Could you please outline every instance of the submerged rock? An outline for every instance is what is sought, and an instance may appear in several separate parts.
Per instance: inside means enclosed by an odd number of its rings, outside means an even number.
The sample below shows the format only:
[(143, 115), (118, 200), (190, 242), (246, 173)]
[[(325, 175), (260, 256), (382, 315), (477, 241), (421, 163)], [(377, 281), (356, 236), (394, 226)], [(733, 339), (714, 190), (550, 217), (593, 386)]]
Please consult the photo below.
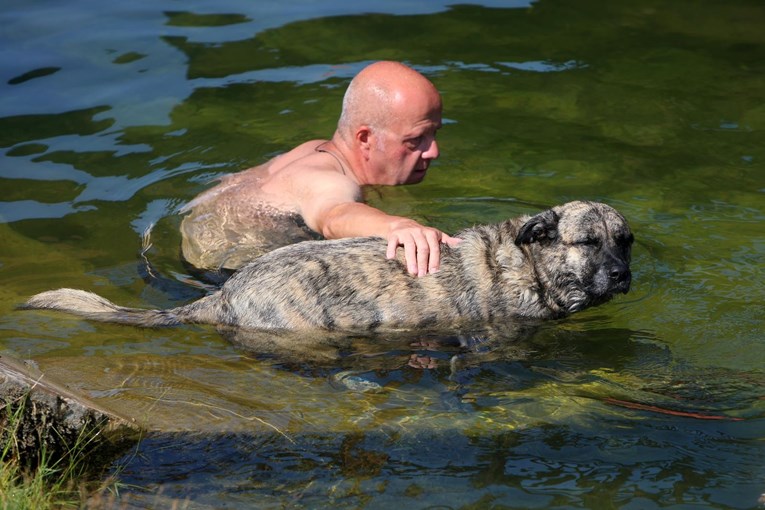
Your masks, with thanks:
[(6, 454), (17, 455), (23, 463), (36, 464), (43, 453), (50, 463), (73, 454), (87, 456), (87, 465), (95, 468), (102, 466), (136, 442), (141, 434), (141, 429), (134, 421), (102, 406), (72, 391), (62, 384), (43, 374), (33, 365), (2, 354), (0, 358), (0, 438), (3, 445), (10, 444)]

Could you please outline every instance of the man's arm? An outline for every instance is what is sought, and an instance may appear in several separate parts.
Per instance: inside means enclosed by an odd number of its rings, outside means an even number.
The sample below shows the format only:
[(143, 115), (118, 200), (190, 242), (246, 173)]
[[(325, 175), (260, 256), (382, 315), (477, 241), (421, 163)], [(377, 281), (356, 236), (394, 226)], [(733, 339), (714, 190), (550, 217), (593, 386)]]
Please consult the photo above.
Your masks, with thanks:
[(420, 276), (437, 271), (440, 266), (440, 243), (456, 246), (461, 240), (452, 237), (435, 228), (425, 226), (411, 219), (387, 214), (363, 203), (344, 203), (336, 206), (329, 210), (326, 216), (325, 230), (327, 239), (353, 236), (376, 235), (388, 240), (386, 255), (390, 259), (395, 258), (398, 247), (403, 246), (407, 269), (410, 274)]
[(360, 188), (347, 178), (334, 174), (327, 179), (315, 180), (313, 186), (305, 186), (301, 199), (301, 214), (307, 225), (329, 239), (359, 236), (379, 236), (388, 240), (386, 257), (395, 258), (398, 246), (403, 246), (407, 269), (411, 274), (420, 276), (437, 271), (440, 265), (440, 242), (454, 247), (461, 241), (434, 228), (425, 226), (411, 219), (399, 216), (390, 215), (361, 202)]

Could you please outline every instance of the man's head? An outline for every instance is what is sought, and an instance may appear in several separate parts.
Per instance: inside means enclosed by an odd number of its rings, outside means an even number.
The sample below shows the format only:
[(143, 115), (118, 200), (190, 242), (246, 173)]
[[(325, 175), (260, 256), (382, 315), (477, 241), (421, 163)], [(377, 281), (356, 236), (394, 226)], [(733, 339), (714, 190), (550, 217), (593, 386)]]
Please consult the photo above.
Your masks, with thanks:
[(435, 139), (436, 132), (441, 126), (441, 98), (435, 86), (420, 73), (398, 62), (382, 61), (367, 66), (353, 79), (346, 92), (343, 102), (343, 109), (338, 125), (337, 133), (345, 144), (359, 154), (364, 166), (364, 184), (410, 184), (419, 182), (423, 179), (431, 161), (439, 156), (439, 151)]

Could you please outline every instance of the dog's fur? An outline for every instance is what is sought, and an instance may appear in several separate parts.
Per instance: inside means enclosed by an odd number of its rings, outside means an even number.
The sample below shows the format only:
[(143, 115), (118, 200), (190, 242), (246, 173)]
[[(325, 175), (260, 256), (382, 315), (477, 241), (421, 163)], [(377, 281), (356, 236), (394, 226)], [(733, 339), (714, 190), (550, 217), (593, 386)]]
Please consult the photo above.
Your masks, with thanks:
[(446, 327), (467, 324), (487, 323), (509, 317), (556, 318), (602, 303), (629, 290), (631, 275), (629, 266), (633, 237), (623, 216), (605, 203), (569, 202), (536, 215), (511, 219), (499, 224), (468, 228), (457, 235), (463, 240), (456, 248), (442, 247), (441, 268), (437, 273), (418, 278), (408, 274), (402, 261), (385, 259), (386, 242), (379, 238), (352, 238), (329, 241), (309, 241), (287, 246), (261, 256), (235, 273), (220, 290), (187, 305), (167, 310), (150, 310), (120, 307), (90, 292), (65, 288), (34, 295), (22, 308), (61, 310), (94, 320), (150, 327), (202, 323), (251, 329), (288, 329), (363, 330)]

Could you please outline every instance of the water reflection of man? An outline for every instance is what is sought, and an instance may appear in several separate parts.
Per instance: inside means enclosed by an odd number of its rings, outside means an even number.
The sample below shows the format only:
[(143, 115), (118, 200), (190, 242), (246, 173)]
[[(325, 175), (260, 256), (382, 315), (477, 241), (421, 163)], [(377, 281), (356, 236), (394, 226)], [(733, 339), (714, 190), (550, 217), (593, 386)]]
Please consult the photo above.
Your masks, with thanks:
[(190, 212), (181, 225), (183, 255), (190, 264), (199, 268), (233, 270), (271, 249), (298, 241), (323, 237), (329, 239), (357, 236), (381, 236), (388, 240), (387, 255), (391, 259), (399, 246), (403, 246), (409, 272), (420, 276), (439, 269), (440, 243), (455, 245), (459, 241), (434, 228), (425, 226), (411, 219), (387, 214), (362, 202), (361, 186), (415, 184), (423, 179), (432, 160), (438, 157), (439, 151), (435, 138), (441, 123), (441, 98), (434, 85), (420, 73), (400, 63), (383, 61), (370, 64), (353, 79), (346, 92), (337, 128), (331, 140), (311, 140), (257, 167), (223, 177), (219, 184), (195, 198), (183, 209)]

